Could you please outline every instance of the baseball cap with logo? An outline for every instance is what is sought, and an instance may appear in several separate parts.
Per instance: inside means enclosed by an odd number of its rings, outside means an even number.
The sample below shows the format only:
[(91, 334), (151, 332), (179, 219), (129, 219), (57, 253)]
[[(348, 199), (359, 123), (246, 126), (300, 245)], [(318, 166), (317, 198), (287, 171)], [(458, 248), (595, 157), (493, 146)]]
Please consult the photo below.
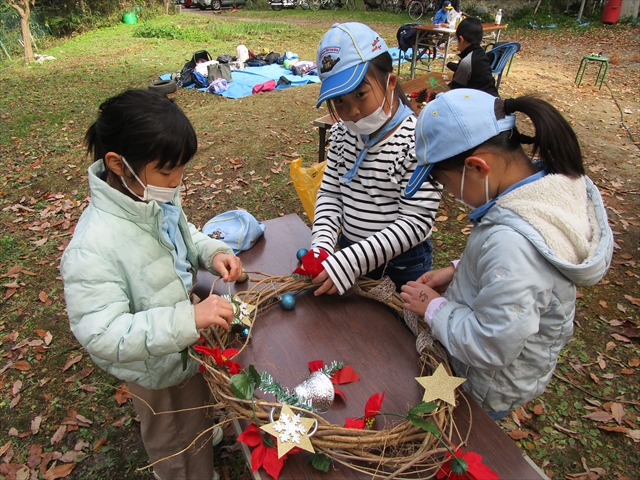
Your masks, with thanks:
[(515, 115), (504, 115), (504, 101), (482, 91), (473, 89), (455, 89), (440, 94), (423, 108), (418, 118), (415, 131), (415, 148), (418, 166), (405, 187), (405, 197), (410, 198), (418, 191), (436, 163), (449, 159), (477, 147), (500, 133), (515, 128)]
[(450, 1), (445, 1), (443, 4), (443, 8), (447, 10), (449, 10), (453, 9), (453, 7)]
[(325, 34), (318, 47), (317, 58), (318, 73), (322, 84), (316, 107), (319, 108), (323, 101), (348, 93), (356, 88), (365, 77), (370, 60), (389, 50), (385, 42), (376, 32), (364, 24), (353, 22), (340, 24), (334, 24), (331, 29)]

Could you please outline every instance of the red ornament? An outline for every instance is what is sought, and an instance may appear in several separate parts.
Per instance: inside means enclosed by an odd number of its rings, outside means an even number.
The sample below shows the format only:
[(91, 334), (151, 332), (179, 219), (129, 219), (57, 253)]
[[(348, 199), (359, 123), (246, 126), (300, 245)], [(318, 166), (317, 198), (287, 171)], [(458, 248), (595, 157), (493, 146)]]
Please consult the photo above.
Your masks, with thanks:
[(255, 472), (261, 467), (272, 477), (277, 480), (281, 470), (288, 455), (286, 454), (279, 458), (277, 448), (267, 446), (264, 442), (263, 436), (255, 424), (250, 424), (243, 433), (238, 436), (237, 440), (251, 447), (255, 446), (251, 453), (252, 461), (252, 471)]
[(221, 352), (219, 347), (212, 348), (202, 345), (193, 346), (194, 350), (214, 357), (217, 365), (228, 367), (230, 375), (239, 373), (242, 368), (240, 364), (229, 359), (238, 354), (238, 350), (229, 348)]
[[(436, 475), (438, 480), (446, 479), (449, 480), (497, 480), (500, 476), (487, 466), (482, 463), (482, 456), (474, 452), (470, 451), (463, 454), (460, 449), (456, 449), (455, 457), (444, 463)], [(447, 453), (446, 456), (451, 458), (451, 453)], [(456, 460), (461, 459), (462, 461)]]
[(292, 273), (304, 276), (310, 276), (314, 278), (321, 273), (324, 269), (322, 262), (328, 258), (329, 254), (325, 250), (318, 248), (313, 248), (306, 253), (301, 259), (302, 266), (295, 269)]
[(347, 418), (345, 423), (344, 428), (354, 428), (358, 429), (371, 428), (375, 420), (376, 415), (379, 414), (381, 406), (386, 392), (381, 393), (383, 394), (376, 393), (369, 398), (365, 406), (365, 414), (363, 418)]

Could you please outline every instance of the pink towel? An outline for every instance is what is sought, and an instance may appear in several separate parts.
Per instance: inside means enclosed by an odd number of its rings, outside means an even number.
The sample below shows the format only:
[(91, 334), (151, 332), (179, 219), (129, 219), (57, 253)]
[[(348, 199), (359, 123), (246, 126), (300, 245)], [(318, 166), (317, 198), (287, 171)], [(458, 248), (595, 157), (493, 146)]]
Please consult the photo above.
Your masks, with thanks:
[(274, 80), (269, 80), (265, 82), (260, 84), (257, 84), (253, 87), (252, 92), (253, 94), (262, 92), (266, 92), (274, 90), (276, 87), (276, 81)]

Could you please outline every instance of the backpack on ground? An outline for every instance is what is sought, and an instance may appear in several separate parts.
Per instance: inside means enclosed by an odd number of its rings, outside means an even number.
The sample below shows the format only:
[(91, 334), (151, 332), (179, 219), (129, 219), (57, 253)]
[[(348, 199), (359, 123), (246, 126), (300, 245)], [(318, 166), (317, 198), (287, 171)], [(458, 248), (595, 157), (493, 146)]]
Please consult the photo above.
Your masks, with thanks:
[(199, 50), (194, 53), (192, 57), (184, 66), (180, 73), (178, 81), (178, 86), (184, 88), (194, 85), (197, 88), (206, 88), (208, 85), (203, 84), (200, 77), (199, 79), (195, 74), (195, 68), (198, 63), (205, 62), (213, 60), (210, 54), (205, 50)]

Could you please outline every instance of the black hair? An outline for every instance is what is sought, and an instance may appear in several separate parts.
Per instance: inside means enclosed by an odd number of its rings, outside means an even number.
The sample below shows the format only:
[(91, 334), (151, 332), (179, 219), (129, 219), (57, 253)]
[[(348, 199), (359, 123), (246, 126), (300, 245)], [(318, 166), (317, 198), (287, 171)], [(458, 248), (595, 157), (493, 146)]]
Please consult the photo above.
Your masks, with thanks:
[(483, 37), (483, 29), (481, 20), (475, 17), (467, 17), (460, 22), (456, 30), (456, 37), (463, 37), (465, 41), (466, 41), (472, 44), (481, 42)]
[[(391, 55), (387, 52), (384, 52), (371, 60), (368, 68), (367, 73), (371, 73), (382, 88), (386, 85), (388, 75), (393, 72), (393, 63)], [(396, 85), (394, 91), (394, 96), (407, 106), (411, 106), (401, 86), (399, 81), (396, 81)], [(327, 107), (331, 115), (335, 119), (339, 119), (331, 98), (327, 102)]]
[(516, 127), (511, 130), (504, 131), (481, 144), (473, 148), (441, 162), (435, 163), (432, 172), (442, 171), (461, 170), (465, 160), (480, 148), (502, 152), (511, 153), (521, 149), (523, 143), (533, 145), (531, 156), (538, 154), (546, 172), (554, 174), (562, 174), (575, 179), (585, 174), (581, 151), (578, 139), (573, 129), (559, 111), (547, 102), (533, 96), (523, 96), (518, 98), (504, 100), (496, 99), (496, 116), (500, 119), (505, 115), (521, 112), (525, 114), (530, 118), (535, 130), (535, 137), (530, 137), (520, 134)]
[(170, 169), (187, 164), (197, 152), (197, 141), (195, 131), (185, 113), (167, 96), (149, 90), (131, 89), (108, 99), (100, 105), (98, 117), (86, 132), (84, 139), (88, 154), (92, 154), (94, 161), (101, 159), (110, 151), (124, 156), (133, 170), (137, 173), (148, 163), (158, 160), (157, 169)]

